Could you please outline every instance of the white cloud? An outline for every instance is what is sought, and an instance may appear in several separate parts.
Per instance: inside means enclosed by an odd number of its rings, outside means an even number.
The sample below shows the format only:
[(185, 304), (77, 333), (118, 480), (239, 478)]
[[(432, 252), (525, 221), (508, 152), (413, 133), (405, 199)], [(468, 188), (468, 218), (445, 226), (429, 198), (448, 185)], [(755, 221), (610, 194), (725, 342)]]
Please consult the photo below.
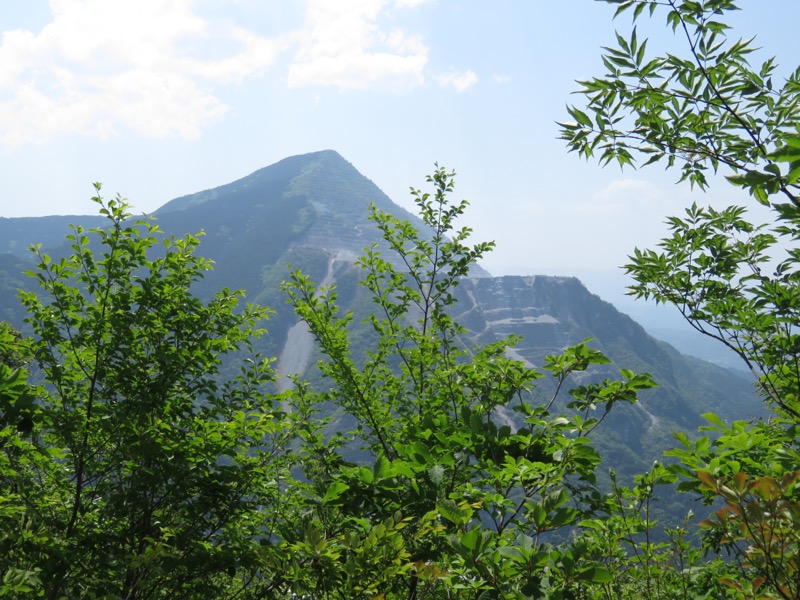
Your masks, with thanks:
[(461, 72), (455, 70), (451, 70), (447, 73), (437, 76), (437, 81), (442, 88), (453, 88), (456, 92), (461, 93), (465, 92), (478, 82), (478, 77), (473, 71), (469, 70)]
[[(340, 89), (406, 91), (424, 84), (430, 50), (421, 38), (396, 26), (397, 11), (419, 7), (425, 0), (305, 0), (305, 21), (295, 30), (267, 38), (226, 16), (226, 21), (200, 17), (196, 0), (49, 0), (53, 19), (39, 31), (4, 31), (0, 40), (0, 144), (7, 146), (43, 141), (54, 134), (67, 133), (107, 137), (128, 129), (146, 137), (198, 137), (206, 126), (222, 118), (228, 108), (220, 97), (219, 87), (240, 83), (271, 68), (289, 49), (287, 87), (291, 88), (312, 85), (334, 86)], [(472, 71), (451, 71), (435, 79), (442, 86), (462, 93), (478, 80)]]
[[(328, 85), (344, 89), (386, 88), (401, 91), (423, 84), (423, 72), (428, 60), (428, 49), (419, 37), (408, 34), (398, 29), (386, 31), (379, 26), (379, 16), (386, 7), (386, 0), (308, 0), (307, 23), (301, 45), (289, 70), (288, 80), (289, 88), (311, 85)], [(422, 2), (405, 0), (396, 4), (402, 6), (416, 6)]]
[[(159, 137), (169, 136), (196, 137), (207, 124), (221, 118), (228, 107), (212, 93), (215, 85), (240, 81), (271, 65), (288, 42), (284, 39), (268, 40), (244, 29), (210, 23), (193, 13), (193, 0), (50, 0), (53, 20), (38, 33), (20, 30), (4, 32), (0, 49), (0, 139), (6, 146), (42, 140), (53, 134), (65, 132), (105, 136), (124, 126), (146, 136)], [(236, 49), (214, 53), (220, 43)]]
[(657, 213), (653, 218), (657, 220), (659, 215), (669, 207), (674, 206), (676, 200), (680, 201), (684, 200), (685, 191), (682, 187), (673, 185), (667, 190), (648, 181), (632, 178), (620, 178), (612, 181), (603, 188), (591, 194), (589, 201), (574, 204), (573, 210), (580, 213), (602, 215), (620, 214), (633, 211), (638, 214), (645, 211)]
[(592, 199), (596, 201), (603, 202), (623, 200), (627, 201), (644, 202), (648, 202), (661, 200), (665, 194), (665, 192), (650, 182), (643, 180), (631, 178), (623, 178), (612, 181), (604, 188), (592, 194)]

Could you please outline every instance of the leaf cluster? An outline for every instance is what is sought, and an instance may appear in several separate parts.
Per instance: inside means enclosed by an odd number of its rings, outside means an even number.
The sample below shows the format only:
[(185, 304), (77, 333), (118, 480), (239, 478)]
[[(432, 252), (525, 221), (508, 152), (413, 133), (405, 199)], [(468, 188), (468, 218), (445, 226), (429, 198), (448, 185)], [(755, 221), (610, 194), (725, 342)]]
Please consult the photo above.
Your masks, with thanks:
[[(299, 316), (307, 323), (325, 358), (319, 367), (329, 380), (329, 391), (317, 394), (319, 404), (335, 402), (352, 418), (353, 430), (327, 438), (321, 435), (306, 437), (304, 467), (317, 508), (288, 536), (305, 565), (307, 593), (345, 598), (362, 592), (342, 572), (351, 574), (370, 539), (392, 534), (392, 552), (374, 561), (395, 561), (369, 584), (386, 597), (449, 597), (558, 598), (609, 580), (608, 570), (587, 555), (582, 545), (554, 545), (601, 501), (594, 475), (601, 458), (588, 438), (617, 402), (635, 403), (637, 392), (655, 385), (647, 375), (622, 370), (620, 379), (572, 387), (569, 401), (555, 402), (574, 376), (611, 361), (585, 342), (548, 358), (542, 368), (553, 380), (553, 396), (543, 405), (531, 405), (527, 393), (544, 374), (508, 356), (517, 339), (513, 337), (473, 348), (451, 315), (459, 281), (492, 244), (467, 245), (469, 229), (455, 229), (455, 219), (465, 211), (466, 201), (450, 204), (454, 174), (438, 168), (429, 179), (433, 193), (411, 190), (430, 235), (425, 235), (389, 214), (373, 209), (372, 218), (398, 259), (387, 260), (374, 245), (359, 261), (374, 309), (365, 321), (373, 329), (375, 343), (360, 361), (349, 335), (353, 314), (339, 314), (335, 287), (317, 289), (308, 277), (296, 271), (284, 287)], [(342, 450), (355, 445), (374, 459), (372, 466), (344, 462)]]
[(686, 57), (670, 54), (648, 57), (647, 40), (639, 40), (635, 26), (628, 38), (617, 33), (617, 47), (606, 47), (602, 59), (607, 70), (606, 75), (579, 82), (586, 107), (568, 106), (568, 112), (574, 121), (560, 123), (562, 139), (566, 139), (568, 148), (586, 158), (597, 156), (603, 165), (615, 160), (620, 166), (661, 163), (681, 170), (680, 180), (706, 189), (708, 173), (724, 167), (733, 172), (731, 181), (746, 188), (759, 202), (766, 203), (769, 196), (779, 193), (794, 202), (800, 178), (797, 123), (800, 118), (800, 70), (793, 71), (782, 83), (776, 76), (777, 63), (773, 57), (753, 68), (747, 58), (756, 48), (753, 40), (729, 40), (728, 27), (720, 18), (738, 7), (731, 0), (707, 1), (605, 0), (617, 6), (617, 15), (631, 10), (635, 22), (645, 13), (652, 16), (659, 7), (664, 9), (668, 26), (685, 41), (689, 51)]
[(724, 586), (727, 595), (739, 598), (798, 598), (797, 475), (800, 465), (797, 443), (799, 410), (798, 331), (798, 182), (800, 178), (800, 71), (795, 70), (782, 82), (777, 82), (775, 58), (751, 67), (748, 56), (754, 51), (753, 40), (729, 40), (723, 16), (738, 6), (729, 0), (692, 1), (606, 0), (617, 7), (617, 14), (632, 11), (634, 24), (646, 11), (651, 16), (662, 10), (671, 29), (683, 39), (688, 50), (686, 58), (670, 54), (648, 59), (645, 41), (638, 41), (635, 27), (629, 37), (617, 36), (617, 47), (607, 49), (603, 59), (608, 75), (583, 82), (586, 109), (568, 108), (576, 122), (562, 124), (562, 134), (570, 149), (588, 157), (598, 154), (602, 163), (633, 164), (636, 154), (645, 155), (647, 164), (659, 162), (681, 168), (681, 178), (706, 189), (708, 171), (726, 167), (728, 182), (744, 190), (772, 212), (774, 223), (753, 224), (743, 207), (731, 206), (719, 210), (691, 205), (682, 217), (668, 218), (670, 233), (655, 250), (636, 249), (626, 270), (635, 279), (630, 294), (675, 306), (694, 328), (734, 350), (752, 371), (772, 417), (767, 421), (729, 423), (711, 412), (704, 416), (708, 422), (695, 439), (681, 432), (675, 434), (679, 447), (667, 453), (676, 461), (667, 468), (671, 476), (678, 476), (677, 490), (697, 495), (717, 508), (701, 524), (705, 551), (729, 556), (726, 564), (706, 563), (698, 570)]

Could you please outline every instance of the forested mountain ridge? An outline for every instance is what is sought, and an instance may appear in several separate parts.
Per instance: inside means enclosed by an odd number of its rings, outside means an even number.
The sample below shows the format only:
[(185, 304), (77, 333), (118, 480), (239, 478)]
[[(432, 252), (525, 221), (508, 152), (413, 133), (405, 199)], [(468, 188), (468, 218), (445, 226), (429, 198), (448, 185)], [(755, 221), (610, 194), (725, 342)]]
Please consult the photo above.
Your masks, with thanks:
[[(204, 230), (203, 254), (216, 262), (216, 286), (221, 281), (229, 287), (244, 287), (253, 299), (252, 290), (260, 287), (262, 270), (276, 264), (284, 253), (292, 249), (307, 248), (355, 256), (364, 248), (381, 240), (374, 226), (368, 219), (370, 202), (379, 209), (389, 211), (419, 227), (421, 223), (418, 218), (395, 204), (378, 188), (335, 151), (326, 150), (287, 158), (232, 183), (170, 201), (154, 213), (164, 231), (179, 235)], [(489, 275), (478, 267), (476, 273)]]
[[(658, 384), (658, 389), (640, 391), (638, 404), (616, 406), (609, 418), (608, 427), (599, 432), (596, 440), (607, 466), (612, 466), (620, 473), (631, 475), (641, 472), (666, 449), (675, 445), (672, 433), (676, 431), (692, 432), (704, 423), (701, 414), (711, 411), (723, 413), (730, 420), (751, 418), (763, 412), (750, 383), (738, 373), (680, 353), (670, 345), (654, 338), (632, 319), (587, 290), (579, 280), (573, 277), (535, 276), (507, 276), (471, 279), (465, 283), (457, 308), (457, 319), (474, 333), (479, 342), (486, 343), (511, 335), (521, 336), (513, 355), (533, 366), (543, 365), (547, 355), (560, 353), (566, 347), (591, 337), (591, 343), (615, 363), (595, 371), (594, 378), (611, 377), (621, 368), (650, 373)], [(539, 397), (552, 391), (545, 379), (539, 382)]]
[[(352, 264), (363, 249), (379, 241), (380, 235), (369, 218), (368, 203), (422, 228), (420, 220), (392, 202), (379, 189), (337, 153), (329, 150), (288, 158), (230, 184), (172, 200), (154, 213), (163, 232), (179, 236), (203, 231), (199, 254), (214, 261), (214, 269), (195, 286), (203, 298), (224, 287), (246, 290), (247, 299), (277, 310), (268, 323), (269, 335), (259, 342), (261, 352), (281, 359), (278, 363), (284, 378), (318, 359), (309, 333), (301, 328), (288, 335), (297, 320), (278, 285), (289, 275), (288, 265), (309, 273), (314, 281), (336, 285), (345, 310), (352, 310), (357, 316), (354, 327), (369, 335), (361, 320), (371, 308), (357, 282), (360, 276)], [(577, 279), (569, 277), (491, 277), (477, 266), (459, 288), (459, 301), (453, 312), (479, 343), (488, 343), (513, 334), (523, 338), (513, 353), (531, 366), (541, 366), (545, 358), (587, 338), (614, 361), (613, 367), (598, 370), (594, 377), (609, 376), (621, 367), (653, 374), (660, 388), (643, 392), (638, 406), (620, 406), (612, 417), (612, 427), (602, 433), (599, 442), (609, 464), (632, 475), (672, 444), (672, 430), (694, 431), (702, 421), (700, 415), (708, 410), (719, 411), (732, 419), (753, 417), (761, 407), (745, 377), (684, 355), (648, 335), (639, 325), (587, 290)], [(15, 270), (24, 266), (16, 248), (37, 242), (36, 238), (16, 242), (14, 257), (5, 254), (1, 292), (5, 317), (19, 327), (21, 314), (13, 302), (13, 289), (30, 283)], [(17, 236), (45, 234), (46, 243), (56, 239), (54, 228), (61, 227), (65, 235), (67, 221), (93, 227), (96, 217), (62, 217), (35, 227), (37, 220), (24, 219)], [(378, 245), (387, 258), (393, 256), (384, 242)], [(16, 219), (6, 219), (0, 226), (10, 227)], [(539, 394), (546, 394), (546, 384), (541, 384)]]
[(62, 245), (64, 241), (64, 236), (70, 224), (79, 224), (86, 228), (105, 225), (106, 221), (103, 217), (95, 215), (73, 215), (69, 216), (61, 215), (59, 216), (35, 217), (18, 217), (14, 218), (0, 217), (0, 254), (9, 253), (25, 259), (29, 254), (28, 249), (31, 244), (36, 243), (49, 248)]
[[(603, 50), (604, 75), (580, 82), (579, 102), (559, 126), (570, 150), (606, 165), (663, 164), (697, 188), (718, 185), (717, 171), (743, 193), (744, 206), (706, 207), (693, 203), (668, 221), (669, 233), (654, 249), (633, 248), (626, 268), (633, 296), (676, 307), (689, 324), (734, 351), (754, 374), (761, 406), (746, 380), (679, 354), (569, 277), (471, 277), (470, 269), (494, 247), (459, 225), (467, 202), (454, 200), (455, 173), (438, 166), (411, 195), (427, 233), (387, 209), (368, 212), (380, 232), (350, 244), (360, 222), (338, 218), (356, 187), (369, 196), (377, 194), (340, 156), (330, 152), (294, 157), (242, 180), (178, 202), (163, 214), (164, 229), (138, 218), (126, 200), (94, 198), (108, 226), (72, 235), (66, 248), (36, 248), (28, 261), (6, 253), (0, 290), (12, 290), (29, 263), (38, 289), (18, 295), (26, 317), (23, 333), (0, 321), (0, 598), (171, 598), (391, 600), (752, 598), (800, 600), (800, 181), (800, 68), (780, 82), (775, 58), (751, 66), (752, 40), (729, 38), (724, 13), (738, 9), (735, 2), (605, 0), (637, 21), (659, 12), (684, 46), (684, 52), (650, 56), (634, 25)], [(749, 218), (745, 206), (756, 201), (770, 214)], [(205, 252), (192, 234), (200, 228), (211, 235)], [(19, 317), (11, 301), (2, 314)]]

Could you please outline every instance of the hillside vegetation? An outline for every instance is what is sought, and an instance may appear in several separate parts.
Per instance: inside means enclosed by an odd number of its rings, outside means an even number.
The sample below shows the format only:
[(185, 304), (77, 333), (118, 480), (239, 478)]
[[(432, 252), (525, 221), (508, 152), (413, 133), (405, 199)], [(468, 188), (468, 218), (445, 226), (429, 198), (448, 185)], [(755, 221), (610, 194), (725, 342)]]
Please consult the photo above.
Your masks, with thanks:
[[(718, 210), (693, 206), (670, 222), (673, 231), (657, 250), (634, 250), (628, 269), (635, 279), (634, 294), (675, 305), (694, 327), (733, 349), (757, 376), (768, 420), (730, 420), (726, 405), (703, 415), (699, 432), (674, 431), (676, 447), (626, 485), (612, 471), (606, 491), (597, 484), (603, 457), (596, 442), (624, 409), (652, 436), (669, 413), (683, 415), (694, 428), (691, 402), (675, 390), (691, 370), (669, 370), (675, 355), (622, 318), (600, 350), (588, 341), (567, 345), (556, 329), (548, 339), (554, 351), (526, 361), (518, 330), (569, 320), (559, 296), (569, 290), (600, 330), (616, 315), (565, 279), (468, 280), (471, 268), (495, 244), (470, 242), (470, 230), (457, 225), (468, 203), (452, 200), (455, 174), (437, 165), (424, 190), (412, 191), (421, 220), (412, 222), (374, 204), (368, 214), (384, 241), (359, 253), (357, 278), (332, 255), (300, 243), (322, 229), (340, 227), (333, 215), (318, 220), (326, 191), (286, 179), (295, 192), (253, 213), (246, 207), (263, 203), (260, 194), (222, 212), (213, 192), (168, 204), (159, 224), (184, 211), (184, 228), (203, 210), (218, 215), (219, 228), (206, 236), (223, 281), (275, 282), (275, 262), (290, 255), (307, 260), (316, 277), (295, 268), (280, 286), (320, 356), (317, 386), (300, 375), (281, 392), (276, 391), (276, 360), (257, 349), (272, 314), (225, 285), (210, 291), (210, 261), (198, 255), (198, 237), (133, 218), (127, 200), (95, 198), (105, 227), (74, 225), (63, 253), (35, 248), (31, 276), (40, 289), (20, 291), (27, 327), (24, 335), (3, 322), (0, 335), (0, 596), (15, 598), (206, 598), (341, 599), (800, 598), (800, 481), (797, 232), (800, 227), (800, 70), (779, 87), (772, 82), (773, 60), (751, 69), (749, 42), (729, 41), (722, 20), (732, 1), (606, 0), (636, 18), (661, 12), (688, 43), (688, 57), (649, 58), (635, 30), (603, 55), (609, 74), (583, 83), (584, 107), (569, 107), (574, 120), (561, 126), (569, 147), (582, 155), (629, 166), (643, 152), (648, 162), (664, 162), (700, 188), (708, 185), (706, 170), (727, 169), (729, 181), (772, 210), (776, 223), (752, 224), (739, 206)], [(698, 511), (665, 530), (654, 518), (661, 489), (687, 499)], [(247, 247), (264, 242), (260, 263), (226, 263), (226, 217)], [(537, 302), (482, 311), (481, 294), (497, 295), (504, 285), (538, 293)], [(670, 406), (659, 406), (642, 399), (662, 378)], [(648, 355), (666, 366), (658, 374), (638, 371)], [(265, 225), (278, 221), (282, 231), (262, 239)], [(342, 307), (368, 308), (365, 322)], [(330, 286), (336, 273), (357, 286)], [(250, 193), (243, 181), (233, 189)]]

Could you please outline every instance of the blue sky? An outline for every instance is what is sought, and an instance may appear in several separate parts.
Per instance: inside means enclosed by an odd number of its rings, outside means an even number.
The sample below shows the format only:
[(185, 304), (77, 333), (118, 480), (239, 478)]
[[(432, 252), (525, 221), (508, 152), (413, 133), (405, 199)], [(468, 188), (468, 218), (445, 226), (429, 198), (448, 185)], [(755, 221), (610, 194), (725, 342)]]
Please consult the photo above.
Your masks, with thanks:
[[(629, 16), (612, 22), (613, 6), (588, 0), (268, 0), (29, 0), (0, 2), (0, 181), (0, 217), (93, 213), (91, 182), (102, 181), (106, 195), (121, 194), (146, 213), (175, 197), (229, 182), (287, 156), (332, 147), (400, 204), (409, 207), (408, 186), (420, 187), (435, 161), (458, 172), (457, 195), (472, 202), (464, 223), (474, 228), (476, 239), (496, 239), (499, 248), (483, 263), (493, 274), (576, 273), (605, 298), (621, 292), (625, 281), (616, 269), (637, 246), (652, 246), (664, 232), (663, 220), (693, 201), (747, 202), (738, 191), (722, 183), (706, 196), (674, 184), (677, 173), (664, 173), (659, 167), (638, 171), (600, 168), (566, 152), (554, 122), (567, 119), (565, 108), (579, 78), (603, 73), (599, 47), (613, 44), (615, 28), (628, 35)], [(797, 0), (743, 0), (733, 23), (738, 37), (757, 36), (765, 52), (792, 69), (800, 60), (796, 31), (800, 10)], [(653, 35), (653, 43), (680, 53), (684, 47), (665, 30), (662, 16), (649, 25), (640, 24), (640, 36)]]

